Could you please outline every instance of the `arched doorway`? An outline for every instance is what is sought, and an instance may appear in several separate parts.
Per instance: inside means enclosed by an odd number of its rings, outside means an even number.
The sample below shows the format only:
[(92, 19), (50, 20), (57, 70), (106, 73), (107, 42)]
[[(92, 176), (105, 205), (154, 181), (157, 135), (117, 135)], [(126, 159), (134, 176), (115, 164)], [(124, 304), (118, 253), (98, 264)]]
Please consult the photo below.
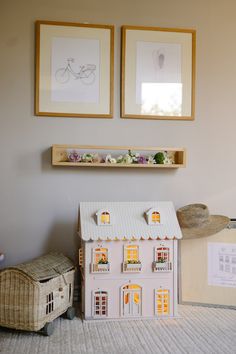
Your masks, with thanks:
[(122, 315), (127, 317), (132, 316), (140, 316), (141, 314), (142, 300), (142, 287), (136, 284), (127, 284), (129, 285), (124, 285), (121, 290), (122, 300)]

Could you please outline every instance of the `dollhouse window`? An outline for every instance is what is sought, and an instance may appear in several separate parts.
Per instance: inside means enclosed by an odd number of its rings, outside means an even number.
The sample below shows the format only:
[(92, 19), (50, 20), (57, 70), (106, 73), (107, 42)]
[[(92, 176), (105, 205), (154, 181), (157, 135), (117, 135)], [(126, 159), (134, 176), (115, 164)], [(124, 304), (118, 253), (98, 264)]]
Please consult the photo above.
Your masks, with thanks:
[(93, 260), (95, 264), (103, 263), (104, 261), (104, 263), (108, 262), (108, 249), (106, 248), (95, 248), (94, 251), (94, 260)]
[(101, 209), (96, 212), (97, 225), (103, 226), (107, 225), (111, 225), (112, 223), (112, 219), (111, 214), (108, 210), (104, 209)]
[(95, 292), (94, 293), (94, 304), (93, 313), (94, 317), (107, 317), (108, 315), (108, 293), (105, 291), (97, 291)]
[(155, 211), (153, 212), (152, 213), (152, 222), (155, 223), (160, 223), (160, 213), (156, 211)]
[(167, 247), (162, 246), (160, 247), (156, 247), (155, 250), (155, 258), (153, 264), (153, 270), (154, 272), (158, 272), (162, 271), (163, 272), (167, 272), (172, 270), (172, 263), (170, 260), (170, 249)]
[(170, 309), (170, 292), (168, 289), (164, 289), (160, 288), (155, 290), (155, 314), (158, 316), (165, 316), (169, 315)]
[(169, 257), (170, 251), (168, 247), (158, 247), (160, 248), (156, 248), (156, 261), (159, 262), (169, 262)]
[(46, 314), (48, 314), (52, 312), (53, 312), (54, 308), (54, 299), (53, 292), (49, 293), (46, 297)]
[(124, 246), (124, 257), (123, 268), (123, 272), (140, 272), (142, 268), (141, 261), (140, 263), (139, 256), (139, 246), (137, 245), (126, 245), (128, 246)]
[(139, 246), (137, 245), (126, 245), (124, 249), (124, 261), (128, 263), (128, 262), (137, 261), (139, 260)]
[(110, 265), (108, 259), (108, 248), (105, 248), (102, 247), (98, 248), (94, 248), (93, 250), (93, 254), (92, 259), (93, 257), (92, 264), (92, 272), (96, 273), (97, 272), (109, 272), (110, 270)]
[(69, 302), (71, 300), (72, 290), (72, 285), (70, 282), (69, 287)]
[(160, 212), (154, 208), (149, 209), (146, 213), (147, 223), (150, 225), (156, 225), (160, 224), (161, 220)]
[(101, 223), (104, 224), (110, 224), (110, 213), (108, 212), (102, 212), (101, 215)]
[(142, 289), (139, 285), (135, 284), (130, 284), (123, 286), (121, 289), (122, 295), (121, 293), (122, 301), (122, 315), (127, 317), (132, 316), (139, 316), (141, 315), (142, 297)]

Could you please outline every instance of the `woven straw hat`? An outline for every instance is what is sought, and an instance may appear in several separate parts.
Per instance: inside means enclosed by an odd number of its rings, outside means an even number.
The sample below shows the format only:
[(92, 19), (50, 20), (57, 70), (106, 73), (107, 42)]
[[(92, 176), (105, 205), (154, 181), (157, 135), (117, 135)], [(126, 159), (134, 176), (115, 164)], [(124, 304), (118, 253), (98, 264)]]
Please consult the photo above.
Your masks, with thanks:
[(214, 215), (210, 215), (209, 211), (207, 206), (203, 204), (191, 204), (181, 208), (177, 210), (177, 216), (183, 235), (183, 239), (199, 238), (212, 235), (220, 231), (226, 227), (230, 220), (227, 216)]

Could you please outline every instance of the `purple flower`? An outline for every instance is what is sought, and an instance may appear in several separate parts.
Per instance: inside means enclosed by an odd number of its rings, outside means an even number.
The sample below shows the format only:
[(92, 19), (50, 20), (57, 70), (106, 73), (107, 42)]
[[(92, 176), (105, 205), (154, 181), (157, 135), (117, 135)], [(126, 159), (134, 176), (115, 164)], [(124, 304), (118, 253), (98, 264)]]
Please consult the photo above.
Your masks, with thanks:
[(71, 162), (80, 162), (81, 160), (81, 156), (76, 152), (78, 151), (72, 151), (74, 152), (70, 152), (68, 155), (68, 160)]
[(141, 164), (146, 164), (147, 160), (146, 162), (146, 157), (143, 156), (139, 156), (138, 159), (138, 163)]

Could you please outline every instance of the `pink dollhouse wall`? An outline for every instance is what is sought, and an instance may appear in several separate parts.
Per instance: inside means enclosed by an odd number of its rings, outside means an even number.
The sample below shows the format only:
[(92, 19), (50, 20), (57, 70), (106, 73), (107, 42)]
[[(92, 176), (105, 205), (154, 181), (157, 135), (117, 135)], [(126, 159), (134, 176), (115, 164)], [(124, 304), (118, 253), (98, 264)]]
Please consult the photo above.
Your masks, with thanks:
[[(85, 320), (94, 318), (94, 307), (93, 300), (95, 291), (106, 291), (108, 295), (108, 312), (106, 317), (111, 318), (116, 318), (129, 317), (129, 314), (125, 315), (123, 310), (122, 287), (128, 284), (135, 284), (141, 286), (141, 311), (136, 316), (151, 317), (156, 316), (155, 303), (155, 289), (168, 289), (170, 293), (169, 316), (177, 316), (177, 240), (142, 240), (138, 241), (121, 241), (85, 242), (84, 267), (84, 286), (83, 307)], [(142, 266), (142, 271), (139, 273), (122, 273), (122, 265), (124, 253), (124, 245), (133, 244), (139, 246), (139, 256)], [(104, 247), (109, 249), (110, 272), (98, 274), (91, 273), (91, 268), (93, 248)], [(155, 247), (166, 246), (170, 248), (170, 258), (172, 262), (172, 271), (168, 272), (153, 272), (152, 263), (154, 259)]]

